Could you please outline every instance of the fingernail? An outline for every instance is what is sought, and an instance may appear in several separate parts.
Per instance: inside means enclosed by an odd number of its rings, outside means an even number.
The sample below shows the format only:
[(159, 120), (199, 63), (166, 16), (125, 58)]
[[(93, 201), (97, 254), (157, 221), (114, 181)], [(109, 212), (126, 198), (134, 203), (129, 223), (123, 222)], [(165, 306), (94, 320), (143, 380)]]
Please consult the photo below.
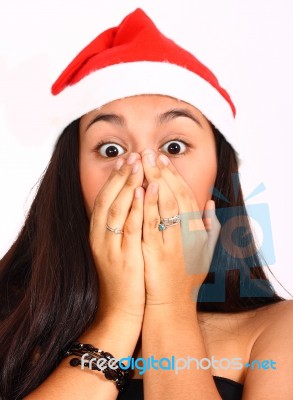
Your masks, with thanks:
[(135, 174), (138, 172), (139, 168), (139, 164), (137, 163), (135, 163), (132, 168), (132, 173)]
[(148, 154), (147, 155), (147, 159), (150, 166), (154, 167), (156, 164), (156, 159), (155, 154), (151, 153), (150, 153)]
[(142, 189), (143, 188), (139, 187), (135, 189), (135, 198), (141, 198), (142, 196)]
[(168, 158), (164, 155), (160, 155), (159, 158), (162, 162), (163, 164), (167, 166), (170, 162)]
[(154, 182), (150, 184), (150, 188), (151, 194), (156, 194), (158, 191), (158, 183), (156, 182)]
[(136, 159), (136, 155), (135, 153), (131, 153), (128, 158), (127, 163), (129, 165), (133, 164), (134, 163)]
[(116, 169), (114, 170), (119, 170), (124, 163), (124, 159), (120, 158), (116, 161), (114, 168)]

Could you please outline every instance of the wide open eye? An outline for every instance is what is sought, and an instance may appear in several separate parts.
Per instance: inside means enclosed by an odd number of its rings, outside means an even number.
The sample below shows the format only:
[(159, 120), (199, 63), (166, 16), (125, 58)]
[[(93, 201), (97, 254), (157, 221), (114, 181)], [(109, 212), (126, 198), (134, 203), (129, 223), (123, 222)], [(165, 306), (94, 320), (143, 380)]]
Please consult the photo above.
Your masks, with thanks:
[(122, 146), (118, 145), (119, 144), (108, 142), (110, 143), (105, 143), (97, 146), (97, 149), (101, 156), (107, 158), (112, 158), (117, 157), (122, 155), (125, 151)]
[(187, 150), (187, 144), (184, 142), (180, 140), (171, 140), (164, 144), (161, 149), (166, 153), (170, 154), (171, 155), (177, 155), (185, 153)]

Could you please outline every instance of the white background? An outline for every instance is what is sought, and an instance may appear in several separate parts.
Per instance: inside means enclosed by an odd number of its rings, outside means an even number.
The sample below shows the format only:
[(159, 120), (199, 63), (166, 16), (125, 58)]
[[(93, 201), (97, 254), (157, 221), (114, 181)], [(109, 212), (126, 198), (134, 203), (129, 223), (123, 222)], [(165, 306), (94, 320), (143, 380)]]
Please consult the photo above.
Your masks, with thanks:
[[(272, 271), (289, 292), (293, 293), (293, 277), (291, 257), (293, 243), (291, 230), (293, 223), (291, 207), (292, 195), (292, 168), (293, 66), (293, 8), (291, 0), (185, 0), (135, 1), (65, 0), (59, 1), (15, 0), (11, 2), (0, 0), (1, 7), (0, 18), (0, 191), (0, 257), (5, 253), (20, 229), (34, 193), (33, 188), (48, 162), (56, 136), (51, 127), (49, 106), (50, 86), (60, 73), (80, 50), (103, 30), (119, 24), (126, 14), (141, 6), (158, 26), (162, 32), (190, 51), (211, 68), (231, 95), (237, 108), (236, 135), (242, 164), (241, 177), (245, 195), (249, 195), (259, 183), (264, 183), (266, 190), (249, 200), (248, 204), (267, 203), (270, 209), (276, 261), (271, 267)], [(279, 292), (289, 298), (288, 294), (277, 286)]]

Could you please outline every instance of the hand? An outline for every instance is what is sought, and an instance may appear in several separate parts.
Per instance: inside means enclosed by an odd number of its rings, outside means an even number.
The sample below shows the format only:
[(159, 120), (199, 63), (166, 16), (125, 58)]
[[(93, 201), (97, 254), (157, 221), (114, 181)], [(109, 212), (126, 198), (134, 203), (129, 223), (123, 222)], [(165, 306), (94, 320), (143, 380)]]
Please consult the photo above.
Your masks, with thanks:
[[(141, 324), (143, 316), (145, 301), (144, 270), (144, 263), (141, 246), (143, 214), (143, 205), (144, 191), (142, 185), (144, 175), (140, 155), (133, 153), (134, 163), (130, 164), (130, 156), (127, 162), (121, 158), (117, 160), (116, 164), (109, 178), (97, 196), (95, 202), (90, 225), (90, 243), (99, 278), (100, 294), (98, 315), (99, 319), (110, 316), (118, 317), (122, 314), (122, 318), (134, 318)], [(124, 234), (116, 234), (106, 229), (106, 225), (115, 228), (123, 229)]]
[[(143, 154), (142, 159), (145, 176), (149, 184), (145, 193), (143, 235), (142, 247), (145, 264), (146, 300), (146, 305), (153, 304), (175, 304), (196, 301), (198, 291), (208, 273), (213, 253), (220, 229), (220, 224), (216, 216), (214, 202), (209, 200), (202, 215), (199, 209), (197, 202), (191, 190), (166, 156), (165, 160), (170, 163), (166, 166), (160, 159), (156, 159), (155, 153), (147, 150)], [(161, 218), (168, 218), (178, 214), (182, 217), (181, 223), (161, 231), (157, 230)]]

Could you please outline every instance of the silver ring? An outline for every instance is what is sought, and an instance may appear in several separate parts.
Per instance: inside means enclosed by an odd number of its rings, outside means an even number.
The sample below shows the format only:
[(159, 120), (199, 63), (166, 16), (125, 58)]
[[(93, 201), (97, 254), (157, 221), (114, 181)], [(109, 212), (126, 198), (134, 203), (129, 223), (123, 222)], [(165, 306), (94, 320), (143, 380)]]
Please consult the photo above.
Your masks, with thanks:
[(118, 228), (111, 228), (107, 223), (106, 225), (106, 229), (110, 231), (111, 232), (115, 233), (116, 234), (122, 234), (124, 233), (122, 229)]
[(170, 226), (175, 225), (181, 222), (181, 217), (179, 214), (172, 217), (166, 218), (164, 218), (160, 219), (160, 223), (162, 223), (167, 226)]
[(163, 231), (163, 230), (167, 229), (167, 227), (173, 226), (179, 224), (181, 221), (181, 217), (179, 214), (172, 217), (166, 218), (162, 218), (160, 219), (160, 223), (158, 226), (159, 231)]

